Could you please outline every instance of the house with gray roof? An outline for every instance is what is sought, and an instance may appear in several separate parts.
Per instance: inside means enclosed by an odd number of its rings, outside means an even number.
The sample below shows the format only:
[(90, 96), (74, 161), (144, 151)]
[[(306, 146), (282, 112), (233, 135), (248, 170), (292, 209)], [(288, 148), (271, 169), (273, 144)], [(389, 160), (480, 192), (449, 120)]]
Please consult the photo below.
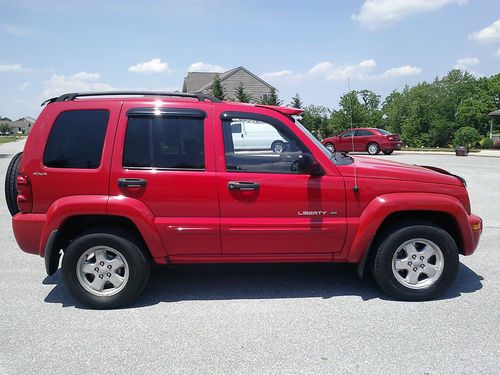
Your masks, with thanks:
[(24, 117), (15, 121), (2, 120), (0, 121), (0, 125), (5, 124), (9, 126), (11, 135), (12, 134), (29, 134), (30, 131), (35, 121), (36, 120), (31, 117)]
[(238, 67), (222, 73), (204, 72), (188, 72), (184, 80), (182, 92), (187, 93), (202, 93), (209, 94), (211, 89), (212, 83), (216, 75), (219, 75), (220, 80), (228, 99), (233, 100), (235, 97), (236, 91), (241, 82), (246, 92), (251, 95), (252, 101), (257, 102), (263, 99), (266, 95), (270, 95), (272, 88), (276, 89), (271, 85), (260, 78), (243, 67)]

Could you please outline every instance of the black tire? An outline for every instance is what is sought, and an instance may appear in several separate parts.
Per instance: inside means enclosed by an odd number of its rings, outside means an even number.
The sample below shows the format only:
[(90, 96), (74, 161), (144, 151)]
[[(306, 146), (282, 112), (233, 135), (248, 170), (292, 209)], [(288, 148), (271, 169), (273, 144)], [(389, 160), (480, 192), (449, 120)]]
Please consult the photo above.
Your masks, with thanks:
[[(67, 289), (74, 298), (88, 306), (98, 309), (110, 309), (123, 307), (129, 305), (135, 301), (143, 291), (149, 279), (150, 265), (148, 258), (145, 254), (134, 242), (119, 235), (111, 233), (93, 233), (82, 235), (71, 242), (65, 250), (63, 260), (62, 269), (64, 284)], [(87, 290), (79, 279), (78, 270), (80, 259), (88, 250), (97, 246), (104, 246), (120, 253), (125, 260), (128, 267), (128, 279), (122, 289), (115, 294), (111, 295), (98, 295)], [(95, 265), (98, 266), (97, 260)]]
[(335, 153), (335, 146), (331, 143), (326, 143), (325, 146), (329, 151), (333, 153), (334, 151)]
[[(448, 233), (442, 229), (431, 225), (413, 225), (396, 230), (387, 236), (380, 245), (378, 249), (372, 265), (372, 269), (374, 277), (381, 289), (388, 295), (398, 300), (413, 301), (431, 300), (441, 295), (448, 290), (455, 278), (457, 273), (459, 263), (457, 246), (454, 241)], [(442, 261), (441, 272), (438, 278), (430, 285), (419, 289), (413, 289), (404, 285), (396, 277), (393, 265), (395, 255), (404, 243), (416, 239), (430, 241), (438, 247), (443, 255), (441, 257)], [(426, 275), (424, 274), (424, 280), (417, 283), (425, 282)]]
[(275, 153), (280, 153), (284, 151), (285, 143), (281, 141), (274, 141), (271, 146), (271, 150)]
[(389, 150), (391, 151), (384, 151), (382, 152), (386, 155), (391, 155), (393, 152), (393, 150)]
[(11, 216), (13, 216), (20, 212), (20, 211), (17, 205), (17, 197), (16, 178), (19, 173), (19, 169), (22, 156), (22, 151), (13, 157), (8, 167), (5, 180), (5, 194), (7, 206)]
[(369, 154), (372, 155), (376, 155), (380, 152), (380, 148), (378, 144), (374, 142), (372, 142), (368, 144), (366, 149)]

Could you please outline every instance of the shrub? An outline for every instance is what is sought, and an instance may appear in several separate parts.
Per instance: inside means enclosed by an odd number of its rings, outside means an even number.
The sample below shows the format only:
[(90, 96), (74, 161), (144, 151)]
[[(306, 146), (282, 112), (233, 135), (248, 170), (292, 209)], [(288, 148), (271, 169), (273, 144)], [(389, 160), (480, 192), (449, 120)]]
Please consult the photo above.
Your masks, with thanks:
[(484, 138), (481, 142), (481, 147), (484, 149), (489, 149), (493, 147), (494, 143), (492, 139), (490, 138)]
[(455, 134), (453, 142), (455, 146), (466, 146), (469, 148), (471, 148), (478, 144), (481, 139), (481, 137), (478, 131), (471, 127), (468, 126), (459, 128)]

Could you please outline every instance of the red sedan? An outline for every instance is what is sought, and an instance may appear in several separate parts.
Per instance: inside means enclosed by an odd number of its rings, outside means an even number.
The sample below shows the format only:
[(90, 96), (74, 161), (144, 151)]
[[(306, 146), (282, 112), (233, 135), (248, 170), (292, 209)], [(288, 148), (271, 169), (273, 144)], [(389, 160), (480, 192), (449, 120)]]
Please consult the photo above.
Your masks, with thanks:
[(372, 155), (377, 155), (380, 151), (389, 156), (395, 150), (400, 150), (402, 146), (402, 142), (399, 135), (393, 134), (383, 129), (371, 128), (356, 128), (347, 130), (337, 136), (327, 138), (322, 141), (323, 145), (332, 152), (335, 151), (343, 152), (358, 151), (365, 151)]

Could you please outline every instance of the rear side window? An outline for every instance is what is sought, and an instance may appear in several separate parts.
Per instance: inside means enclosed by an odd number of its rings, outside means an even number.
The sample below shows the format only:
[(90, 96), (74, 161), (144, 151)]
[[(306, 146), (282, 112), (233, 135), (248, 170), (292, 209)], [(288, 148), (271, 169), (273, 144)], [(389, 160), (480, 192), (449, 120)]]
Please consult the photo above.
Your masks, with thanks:
[(76, 110), (61, 113), (57, 118), (51, 130), (45, 149), (43, 160), (45, 166), (55, 168), (67, 168), (94, 169), (99, 167), (101, 160), (102, 151), (109, 117), (109, 111), (105, 110)]
[(153, 168), (205, 170), (204, 143), (204, 122), (202, 118), (150, 117), (130, 117), (128, 122), (124, 148), (123, 166), (127, 168)]
[(367, 130), (357, 130), (355, 134), (355, 136), (371, 136), (374, 134), (371, 131)]

